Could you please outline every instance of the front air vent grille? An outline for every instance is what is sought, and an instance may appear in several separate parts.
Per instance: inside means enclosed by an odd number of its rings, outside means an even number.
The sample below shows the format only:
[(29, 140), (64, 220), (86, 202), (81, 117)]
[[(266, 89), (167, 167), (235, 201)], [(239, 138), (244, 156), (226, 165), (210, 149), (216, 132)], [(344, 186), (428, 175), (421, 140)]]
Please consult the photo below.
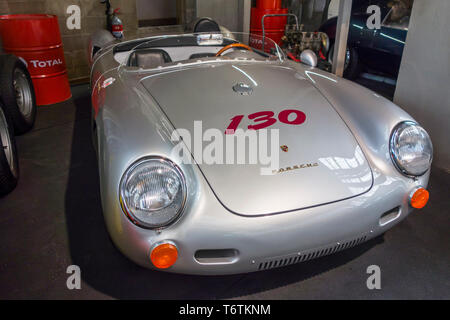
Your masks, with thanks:
[(291, 255), (276, 259), (269, 260), (264, 262), (261, 262), (258, 267), (258, 270), (266, 270), (274, 268), (281, 267), (302, 262), (310, 260), (324, 256), (353, 247), (365, 241), (368, 237), (364, 236), (352, 240), (330, 246), (325, 247), (321, 249), (313, 251), (295, 255)]

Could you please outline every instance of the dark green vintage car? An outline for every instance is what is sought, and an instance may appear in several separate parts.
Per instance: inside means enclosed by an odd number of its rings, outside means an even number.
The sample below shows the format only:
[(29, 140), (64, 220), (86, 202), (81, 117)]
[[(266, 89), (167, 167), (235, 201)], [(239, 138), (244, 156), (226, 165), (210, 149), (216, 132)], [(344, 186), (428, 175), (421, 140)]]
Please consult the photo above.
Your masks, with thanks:
[[(373, 72), (386, 74), (392, 77), (397, 78), (400, 66), (401, 59), (407, 34), (411, 12), (411, 7), (402, 2), (375, 0), (354, 1), (348, 37), (348, 43), (345, 70), (344, 76), (351, 79), (356, 77), (364, 68), (368, 69)], [(325, 22), (318, 31), (324, 32), (329, 36), (331, 45), (329, 51), (328, 58), (331, 62), (334, 50), (334, 43), (336, 31), (337, 17), (334, 17)], [(378, 5), (381, 10), (381, 29), (368, 29), (367, 22), (372, 13), (366, 13), (367, 8), (371, 5)]]

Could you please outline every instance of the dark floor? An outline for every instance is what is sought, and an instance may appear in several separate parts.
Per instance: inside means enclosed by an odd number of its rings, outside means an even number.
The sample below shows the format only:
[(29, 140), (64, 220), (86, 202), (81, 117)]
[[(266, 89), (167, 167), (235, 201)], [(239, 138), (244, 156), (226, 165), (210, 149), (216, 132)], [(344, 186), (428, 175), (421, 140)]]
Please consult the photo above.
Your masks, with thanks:
[[(12, 298), (69, 299), (148, 298), (204, 299), (231, 298), (266, 299), (394, 299), (450, 299), (450, 200), (449, 195), (450, 175), (434, 168), (429, 187), (432, 199), (425, 209), (415, 213), (383, 236), (349, 250), (313, 261), (269, 271), (235, 276), (205, 277), (177, 275), (147, 270), (137, 266), (121, 255), (112, 245), (105, 229), (101, 212), (95, 156), (90, 141), (89, 123), (90, 103), (86, 85), (73, 87), (73, 99), (61, 104), (39, 108), (36, 125), (33, 131), (17, 138), (20, 160), (21, 178), (15, 191), (0, 200), (0, 299)], [(73, 264), (80, 266), (82, 274), (82, 290), (71, 290), (66, 289), (66, 268)], [(367, 290), (367, 267), (375, 264), (381, 268), (381, 290)]]
[(376, 92), (386, 98), (392, 101), (394, 97), (395, 89), (395, 85), (393, 85), (380, 81), (375, 81), (367, 78), (366, 75), (370, 76), (370, 74), (361, 74), (359, 77), (354, 80), (357, 83), (363, 86)]

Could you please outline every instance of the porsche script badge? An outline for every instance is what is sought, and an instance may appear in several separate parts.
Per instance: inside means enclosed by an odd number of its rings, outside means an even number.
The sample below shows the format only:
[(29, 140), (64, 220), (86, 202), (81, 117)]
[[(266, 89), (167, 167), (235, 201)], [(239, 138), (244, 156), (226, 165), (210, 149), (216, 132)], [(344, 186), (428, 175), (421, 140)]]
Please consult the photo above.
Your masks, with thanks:
[(319, 166), (320, 165), (316, 162), (317, 163), (308, 163), (296, 165), (289, 167), (281, 168), (277, 170), (273, 170), (272, 173), (275, 174), (281, 173), (285, 172), (299, 169), (310, 168)]

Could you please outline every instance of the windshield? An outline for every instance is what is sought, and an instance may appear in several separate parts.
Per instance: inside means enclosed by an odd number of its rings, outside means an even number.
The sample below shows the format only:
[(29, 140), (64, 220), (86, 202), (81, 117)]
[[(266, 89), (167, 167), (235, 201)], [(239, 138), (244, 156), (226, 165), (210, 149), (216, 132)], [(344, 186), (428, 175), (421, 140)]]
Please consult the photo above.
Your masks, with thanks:
[(411, 13), (411, 9), (406, 7), (405, 7), (395, 4), (390, 10), (385, 19), (383, 23), (383, 26), (391, 28), (399, 29), (404, 30), (408, 30)]
[(122, 71), (133, 72), (152, 71), (159, 72), (164, 70), (198, 65), (202, 64), (223, 63), (241, 61), (252, 63), (271, 62), (276, 63), (283, 62), (285, 57), (282, 51), (276, 43), (269, 38), (260, 35), (241, 33), (222, 33), (203, 33), (159, 36), (129, 41), (117, 45), (114, 49), (114, 58), (120, 63)]

